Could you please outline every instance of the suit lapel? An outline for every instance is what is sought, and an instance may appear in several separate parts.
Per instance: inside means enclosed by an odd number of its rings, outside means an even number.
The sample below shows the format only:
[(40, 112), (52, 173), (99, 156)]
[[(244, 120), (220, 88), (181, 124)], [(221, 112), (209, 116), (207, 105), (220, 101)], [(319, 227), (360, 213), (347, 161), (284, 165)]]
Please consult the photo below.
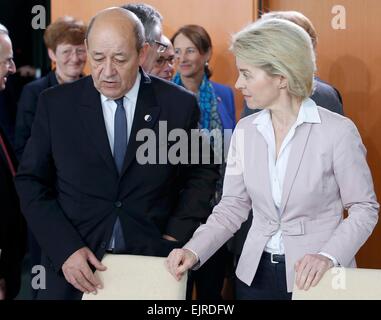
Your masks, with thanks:
[(117, 175), (117, 171), (111, 151), (104, 120), (101, 102), (100, 93), (95, 88), (91, 77), (88, 77), (80, 102), (79, 112), (83, 125), (84, 129), (87, 133), (87, 135), (92, 142), (95, 148), (106, 164), (109, 168), (111, 170)]
[(261, 191), (263, 194), (268, 207), (272, 216), (278, 220), (278, 216), (276, 208), (273, 200), (271, 187), (270, 183), (270, 179), (268, 159), (268, 146), (264, 138), (258, 130), (257, 132), (258, 139), (254, 149), (251, 145), (250, 148), (254, 155), (254, 161), (247, 159), (252, 166), (253, 164), (253, 171), (257, 177), (254, 177), (253, 181), (258, 181), (261, 185)]
[(289, 157), (285, 176), (284, 181), (282, 197), (280, 211), (280, 215), (282, 215), (288, 200), (292, 186), (295, 180), (305, 149), (310, 133), (312, 127), (312, 123), (304, 123), (296, 129), (293, 143)]
[(141, 75), (141, 81), (138, 94), (136, 106), (133, 123), (128, 144), (123, 168), (121, 176), (123, 176), (128, 168), (136, 157), (136, 152), (139, 145), (136, 139), (137, 133), (142, 129), (148, 129), (153, 128), (157, 121), (160, 112), (160, 108), (157, 103), (156, 100), (151, 79), (140, 69)]

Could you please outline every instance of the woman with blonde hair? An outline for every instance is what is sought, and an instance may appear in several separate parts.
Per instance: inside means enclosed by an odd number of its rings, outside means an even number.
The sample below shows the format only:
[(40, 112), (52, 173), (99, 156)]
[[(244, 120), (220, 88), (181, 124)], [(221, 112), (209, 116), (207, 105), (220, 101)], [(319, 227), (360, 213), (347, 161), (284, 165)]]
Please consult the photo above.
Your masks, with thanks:
[[(221, 245), (231, 238), (247, 218), (249, 210), (253, 209), (253, 221), (244, 245), (236, 271), (236, 298), (241, 299), (291, 299), (294, 282), (301, 289), (307, 290), (318, 283), (326, 271), (334, 266), (355, 267), (355, 255), (371, 234), (377, 222), (379, 206), (374, 192), (372, 178), (366, 159), (366, 151), (356, 127), (351, 120), (318, 106), (309, 97), (313, 89), (315, 66), (315, 56), (310, 37), (302, 28), (289, 21), (277, 19), (258, 20), (235, 35), (232, 46), (239, 74), (236, 86), (242, 92), (249, 107), (264, 109), (239, 121), (232, 138), (225, 177), (222, 198), (205, 224), (198, 228), (191, 239), (183, 248), (172, 251), (167, 259), (168, 270), (178, 279), (190, 268), (196, 269), (208, 260)], [(348, 211), (348, 218), (343, 216), (344, 209)]]

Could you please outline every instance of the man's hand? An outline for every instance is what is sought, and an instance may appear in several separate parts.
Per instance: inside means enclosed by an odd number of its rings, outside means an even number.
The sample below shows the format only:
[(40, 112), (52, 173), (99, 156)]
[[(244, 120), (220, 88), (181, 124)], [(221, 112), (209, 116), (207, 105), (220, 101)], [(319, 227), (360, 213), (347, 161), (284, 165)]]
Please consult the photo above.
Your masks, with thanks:
[(179, 281), (184, 273), (189, 269), (194, 266), (197, 262), (197, 257), (190, 250), (186, 249), (173, 249), (169, 255), (166, 260), (166, 265), (169, 272)]
[(96, 278), (89, 266), (88, 261), (99, 271), (104, 271), (107, 269), (95, 256), (87, 247), (83, 247), (72, 254), (65, 262), (62, 267), (62, 270), (67, 281), (79, 290), (85, 293), (90, 293), (96, 294), (98, 289), (102, 289), (103, 287), (99, 279)]
[(295, 266), (296, 276), (296, 281), (297, 287), (301, 290), (308, 290), (312, 285), (313, 287), (317, 285), (327, 270), (328, 270), (334, 266), (333, 262), (328, 258), (322, 255), (318, 254), (306, 254), (303, 258), (296, 262)]
[(0, 278), (0, 300), (5, 300), (6, 292), (6, 286), (5, 279)]

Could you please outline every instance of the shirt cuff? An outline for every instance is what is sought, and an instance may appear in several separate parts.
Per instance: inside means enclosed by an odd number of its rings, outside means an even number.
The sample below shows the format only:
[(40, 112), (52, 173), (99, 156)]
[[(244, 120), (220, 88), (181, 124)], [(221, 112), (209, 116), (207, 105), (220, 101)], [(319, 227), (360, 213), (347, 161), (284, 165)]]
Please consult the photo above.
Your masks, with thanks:
[(193, 253), (196, 257), (197, 261), (193, 266), (191, 269), (191, 270), (195, 270), (199, 268), (200, 264), (200, 260), (198, 254), (193, 250), (189, 248), (183, 248)]
[(338, 267), (340, 266), (337, 260), (337, 259), (332, 256), (328, 254), (323, 252), (319, 252), (319, 254), (324, 256), (328, 258), (333, 262), (334, 266), (334, 267)]

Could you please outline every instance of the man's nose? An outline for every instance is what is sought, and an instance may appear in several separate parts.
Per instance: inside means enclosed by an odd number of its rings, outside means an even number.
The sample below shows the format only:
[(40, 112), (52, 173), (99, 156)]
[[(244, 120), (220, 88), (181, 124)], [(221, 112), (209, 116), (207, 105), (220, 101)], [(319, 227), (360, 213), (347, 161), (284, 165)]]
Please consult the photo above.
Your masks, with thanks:
[(14, 62), (13, 59), (12, 59), (9, 66), (8, 71), (10, 74), (14, 74), (16, 71), (16, 67)]
[(110, 77), (114, 75), (115, 71), (115, 69), (111, 60), (110, 58), (110, 60), (106, 60), (105, 65), (103, 71), (103, 72), (106, 77)]

